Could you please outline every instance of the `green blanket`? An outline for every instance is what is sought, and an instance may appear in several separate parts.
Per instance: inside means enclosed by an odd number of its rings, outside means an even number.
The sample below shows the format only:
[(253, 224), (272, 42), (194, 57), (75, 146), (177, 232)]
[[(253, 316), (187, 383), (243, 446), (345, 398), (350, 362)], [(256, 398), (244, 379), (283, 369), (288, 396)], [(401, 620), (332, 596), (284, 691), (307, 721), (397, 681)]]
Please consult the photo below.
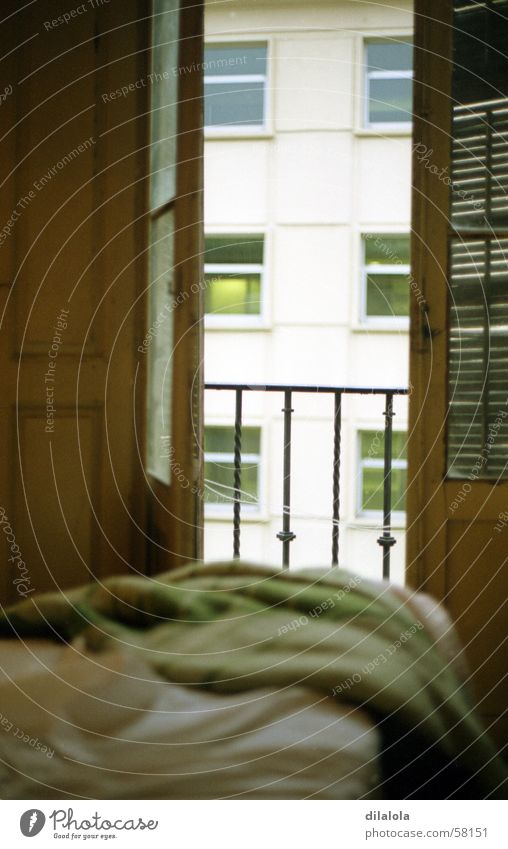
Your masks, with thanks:
[[(0, 618), (1, 635), (38, 636), (70, 640), (80, 634), (90, 651), (113, 647), (141, 655), (159, 673), (173, 682), (229, 693), (258, 687), (281, 688), (302, 684), (326, 695), (365, 707), (382, 727), (390, 727), (393, 749), (413, 757), (415, 737), (421, 752), (432, 752), (435, 772), (438, 764), (453, 765), (456, 775), (467, 778), (480, 797), (503, 798), (501, 785), (507, 776), (503, 765), (471, 708), (468, 693), (412, 610), (388, 585), (372, 582), (340, 570), (281, 571), (237, 562), (207, 565), (197, 564), (153, 577), (120, 576), (62, 593), (35, 595), (3, 611)], [(415, 792), (428, 781), (415, 763)]]

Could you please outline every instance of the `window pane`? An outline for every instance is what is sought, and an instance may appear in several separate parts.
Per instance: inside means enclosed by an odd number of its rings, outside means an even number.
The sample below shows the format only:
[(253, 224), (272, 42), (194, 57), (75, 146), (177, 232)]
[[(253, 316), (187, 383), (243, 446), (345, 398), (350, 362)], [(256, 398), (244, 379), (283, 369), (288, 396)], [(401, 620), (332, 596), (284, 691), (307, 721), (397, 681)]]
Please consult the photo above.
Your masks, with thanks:
[[(369, 458), (382, 459), (384, 455), (384, 430), (378, 431), (362, 431), (360, 435), (361, 441), (361, 454), (362, 458)], [(393, 459), (407, 459), (407, 436), (406, 432), (398, 431), (392, 431), (392, 453)]]
[[(234, 449), (234, 428), (222, 426), (206, 426), (205, 431), (205, 453), (232, 453)], [(259, 454), (260, 449), (260, 428), (247, 426), (242, 428), (242, 452)]]
[(368, 43), (367, 48), (368, 71), (385, 71), (412, 70), (413, 62), (413, 45), (411, 41), (373, 41)]
[(412, 122), (412, 79), (370, 79), (369, 84), (369, 123), (385, 123)]
[(393, 469), (392, 472), (391, 490), (392, 496), (392, 510), (396, 512), (405, 512), (406, 506), (405, 506), (407, 483), (407, 473), (406, 469)]
[[(362, 511), (383, 511), (383, 489), (384, 475), (382, 469), (376, 469), (364, 468), (363, 473), (362, 500)], [(405, 495), (407, 483), (407, 474), (405, 469), (392, 469), (391, 487), (392, 497), (392, 510), (398, 512), (403, 512), (405, 509)]]
[(216, 84), (205, 84), (204, 92), (205, 96), (205, 126), (255, 126), (264, 124), (264, 82), (235, 82), (229, 83), (225, 82)]
[(382, 469), (376, 469), (364, 468), (363, 473), (362, 500), (362, 511), (373, 510), (381, 511), (383, 508), (383, 473)]
[(244, 43), (246, 44), (220, 45), (206, 45), (205, 50), (205, 60), (204, 71), (206, 76), (210, 76), (258, 74), (265, 74), (267, 61), (267, 44), (260, 44)]
[(206, 287), (205, 292), (205, 314), (236, 314), (259, 315), (261, 311), (261, 278), (259, 274), (248, 274), (233, 273), (219, 275), (205, 274)]
[(383, 457), (383, 448), (384, 440), (382, 431), (377, 432), (375, 431), (362, 431), (360, 435), (361, 445), (361, 458), (376, 457)]
[(366, 264), (397, 264), (408, 265), (410, 261), (410, 241), (408, 235), (388, 235), (370, 234), (364, 236), (365, 250), (365, 260)]
[[(234, 497), (234, 465), (231, 458), (234, 448), (234, 427), (208, 426), (205, 429), (205, 501), (210, 504), (232, 504)], [(241, 500), (244, 505), (254, 505), (258, 504), (259, 470), (259, 460), (245, 462), (242, 458), (241, 471)], [(242, 432), (242, 455), (252, 454), (259, 455), (261, 430), (257, 427), (243, 427)], [(224, 460), (216, 459), (210, 460), (211, 453), (218, 454), (224, 454)]]
[(155, 0), (154, 5), (153, 31), (152, 70), (154, 81), (150, 88), (152, 106), (151, 113), (151, 201), (152, 209), (160, 206), (172, 199), (176, 192), (176, 166), (178, 79), (173, 73), (173, 68), (178, 67), (179, 7), (179, 0)]
[(395, 317), (409, 316), (409, 289), (408, 280), (405, 275), (395, 274), (388, 275), (382, 274), (368, 274), (367, 282), (366, 312), (368, 316)]
[(262, 264), (263, 260), (263, 250), (264, 240), (263, 236), (253, 236), (249, 235), (235, 236), (228, 236), (209, 236), (205, 237), (205, 252), (204, 259), (205, 263), (214, 263), (218, 264), (227, 263), (257, 263)]
[[(205, 461), (205, 502), (209, 504), (232, 504), (234, 500), (234, 468), (233, 463), (221, 463)], [(246, 466), (242, 464), (241, 491), (241, 501), (245, 506), (258, 504), (258, 465)]]
[(398, 431), (396, 432), (392, 432), (392, 451), (394, 459), (407, 459), (407, 433)]

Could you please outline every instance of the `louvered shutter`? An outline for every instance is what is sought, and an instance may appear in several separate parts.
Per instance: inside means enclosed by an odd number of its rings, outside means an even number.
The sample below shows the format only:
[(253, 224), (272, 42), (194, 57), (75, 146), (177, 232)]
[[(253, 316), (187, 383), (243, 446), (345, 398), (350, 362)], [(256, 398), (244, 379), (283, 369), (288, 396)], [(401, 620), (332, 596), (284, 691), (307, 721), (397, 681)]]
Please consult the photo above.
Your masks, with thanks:
[(508, 476), (508, 89), (508, 0), (481, 2), (454, 0), (452, 96), (449, 285), (449, 408), (447, 433), (448, 475), (455, 478), (499, 478)]

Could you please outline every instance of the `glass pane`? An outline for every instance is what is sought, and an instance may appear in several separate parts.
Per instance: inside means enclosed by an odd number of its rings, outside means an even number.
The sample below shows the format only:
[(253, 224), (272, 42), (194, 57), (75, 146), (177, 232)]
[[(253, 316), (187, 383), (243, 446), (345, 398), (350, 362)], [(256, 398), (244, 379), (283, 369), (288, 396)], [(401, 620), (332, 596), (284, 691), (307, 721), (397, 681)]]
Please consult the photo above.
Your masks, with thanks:
[(368, 70), (373, 71), (381, 71), (412, 70), (413, 64), (413, 45), (411, 41), (393, 41), (373, 41), (368, 43), (367, 48), (367, 56)]
[(374, 469), (364, 468), (363, 473), (362, 500), (362, 511), (373, 510), (381, 511), (383, 508), (383, 473), (382, 469)]
[(237, 44), (207, 45), (205, 49), (205, 57), (204, 72), (206, 76), (210, 76), (258, 74), (266, 74), (267, 48), (266, 44), (241, 43)]
[(408, 279), (405, 275), (395, 274), (368, 274), (367, 282), (366, 312), (368, 316), (395, 317), (409, 316), (409, 290)]
[[(226, 462), (222, 463), (205, 461), (205, 502), (209, 504), (232, 504), (234, 500), (234, 464)], [(241, 488), (241, 503), (246, 506), (253, 506), (258, 504), (258, 476), (259, 470), (257, 464), (242, 465)]]
[(370, 79), (369, 84), (369, 123), (385, 123), (412, 122), (412, 79)]
[(219, 275), (205, 274), (206, 287), (205, 292), (205, 314), (234, 314), (259, 315), (261, 311), (261, 276), (255, 273), (249, 274), (232, 273)]
[[(364, 468), (363, 473), (362, 500), (362, 511), (383, 511), (383, 485), (384, 477), (382, 469), (374, 469)], [(392, 469), (391, 487), (392, 497), (392, 511), (401, 512), (405, 511), (405, 495), (407, 483), (407, 474), (405, 469)]]
[(261, 126), (264, 122), (264, 82), (241, 82), (205, 84), (204, 92), (205, 98), (205, 126)]
[[(205, 501), (210, 504), (232, 504), (234, 497), (234, 466), (231, 456), (234, 450), (234, 427), (208, 426), (205, 429)], [(244, 505), (256, 505), (258, 500), (258, 488), (259, 466), (258, 461), (245, 462), (242, 458), (241, 471), (241, 500)], [(247, 426), (242, 428), (242, 455), (252, 454), (259, 455), (261, 433), (260, 428)], [(224, 460), (209, 460), (210, 453), (226, 455)]]
[(405, 506), (407, 483), (407, 471), (404, 469), (393, 469), (392, 472), (391, 490), (392, 498), (392, 511), (399, 512), (405, 512)]
[[(360, 435), (361, 441), (361, 454), (362, 458), (368, 458), (383, 459), (384, 453), (384, 429), (377, 431), (362, 431)], [(396, 431), (392, 431), (392, 453), (393, 459), (407, 459), (407, 436), (406, 432)]]
[[(205, 452), (222, 453), (232, 453), (234, 450), (234, 428), (221, 426), (206, 426), (205, 431)], [(259, 454), (260, 449), (260, 428), (247, 426), (242, 428), (242, 452)]]
[(257, 263), (262, 264), (263, 260), (263, 256), (264, 236), (258, 236), (246, 235), (238, 236), (205, 236), (205, 252), (204, 259), (205, 263), (214, 263), (218, 264), (227, 263)]
[(365, 245), (365, 260), (366, 264), (379, 264), (383, 263), (409, 265), (410, 259), (410, 241), (408, 235), (392, 235), (368, 234), (363, 236)]
[(155, 220), (151, 227), (150, 276), (148, 326), (139, 354), (148, 356), (147, 401), (147, 468), (152, 475), (165, 484), (170, 484), (170, 465), (169, 458), (171, 435), (172, 365), (173, 329), (172, 298), (173, 292), (173, 269), (174, 223), (173, 212), (169, 211)]
[(154, 0), (153, 31), (152, 70), (149, 80), (151, 95), (151, 207), (155, 208), (171, 200), (176, 195), (176, 167), (177, 145), (178, 76), (172, 72), (178, 67), (179, 0)]

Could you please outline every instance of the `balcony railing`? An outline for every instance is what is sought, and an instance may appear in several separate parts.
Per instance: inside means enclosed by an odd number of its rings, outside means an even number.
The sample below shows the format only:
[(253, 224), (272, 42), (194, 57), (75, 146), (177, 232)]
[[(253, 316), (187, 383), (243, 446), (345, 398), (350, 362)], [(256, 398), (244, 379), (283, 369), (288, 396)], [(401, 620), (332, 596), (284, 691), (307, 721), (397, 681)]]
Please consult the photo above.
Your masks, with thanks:
[(330, 475), (331, 515), (331, 565), (337, 568), (339, 561), (340, 482), (341, 423), (343, 395), (384, 396), (384, 450), (383, 473), (383, 519), (382, 532), (377, 541), (382, 549), (382, 574), (385, 579), (390, 579), (390, 555), (392, 546), (397, 542), (391, 533), (392, 519), (392, 428), (394, 396), (408, 395), (409, 390), (405, 388), (349, 387), (298, 385), (261, 385), (206, 383), (204, 388), (209, 391), (227, 391), (235, 393), (235, 412), (233, 458), (234, 477), (233, 482), (233, 558), (240, 558), (241, 525), (242, 465), (242, 420), (243, 396), (244, 392), (279, 393), (285, 398), (282, 410), (284, 414), (282, 504), (282, 530), (276, 535), (282, 544), (282, 566), (289, 569), (290, 561), (290, 544), (296, 538), (291, 528), (291, 471), (292, 398), (295, 393), (332, 395), (334, 400), (333, 415), (333, 463)]

